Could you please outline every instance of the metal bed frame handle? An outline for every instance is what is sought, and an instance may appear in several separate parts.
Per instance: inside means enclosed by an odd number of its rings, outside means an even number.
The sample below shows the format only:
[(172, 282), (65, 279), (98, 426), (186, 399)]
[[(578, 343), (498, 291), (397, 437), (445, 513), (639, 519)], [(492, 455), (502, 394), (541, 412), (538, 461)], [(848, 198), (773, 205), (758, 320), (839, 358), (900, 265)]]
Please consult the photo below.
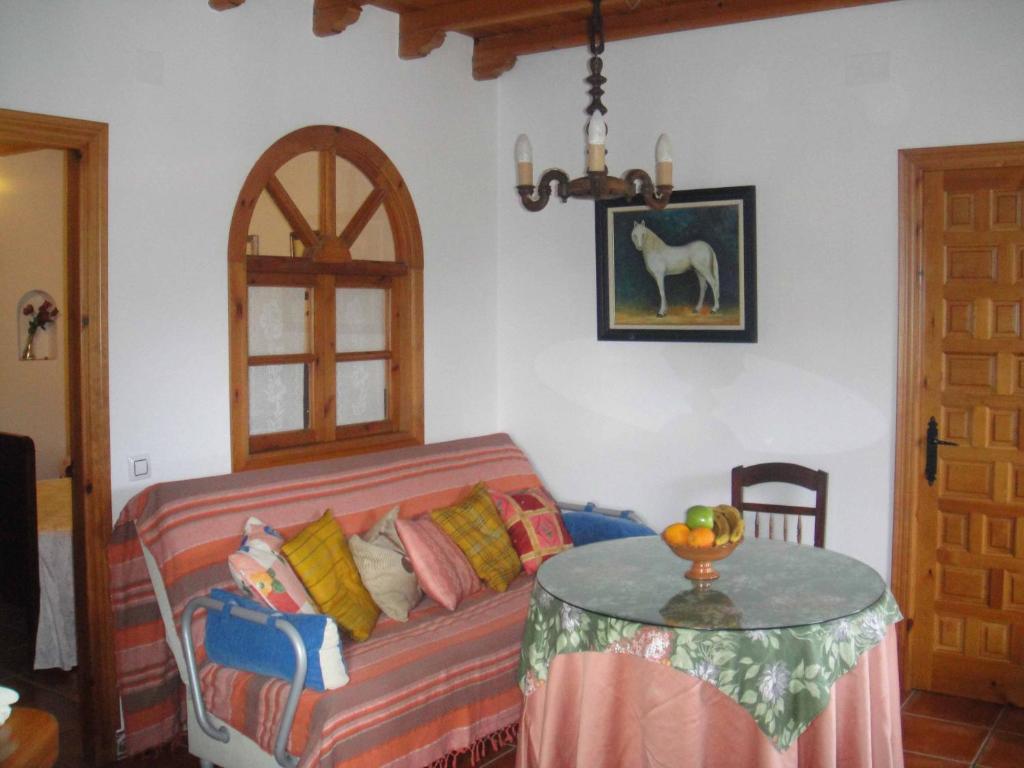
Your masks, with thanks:
[[(281, 768), (295, 768), (299, 762), (297, 757), (287, 753), (287, 745), (301, 693), (303, 689), (308, 664), (306, 650), (300, 635), (293, 625), (273, 613), (269, 615), (239, 606), (233, 605), (229, 609), (232, 616), (257, 624), (270, 626), (284, 633), (290, 641), (295, 655), (295, 672), (292, 678), (285, 709), (276, 735), (274, 756)], [(188, 601), (182, 618), (181, 636), (189, 689), (197, 721), (202, 730), (211, 738), (222, 743), (228, 743), (230, 735), (226, 727), (215, 725), (210, 721), (200, 690), (191, 630), (194, 614), (198, 609), (223, 610), (226, 604), (207, 596), (200, 596)]]

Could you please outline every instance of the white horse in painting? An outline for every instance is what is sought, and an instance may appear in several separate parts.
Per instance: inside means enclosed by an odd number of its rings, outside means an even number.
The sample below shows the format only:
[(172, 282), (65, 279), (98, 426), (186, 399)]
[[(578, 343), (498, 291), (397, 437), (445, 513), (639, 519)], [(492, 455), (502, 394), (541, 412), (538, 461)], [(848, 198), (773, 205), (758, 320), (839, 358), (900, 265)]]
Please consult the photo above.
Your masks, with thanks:
[(661, 238), (648, 228), (644, 220), (634, 224), (631, 236), (633, 243), (643, 256), (646, 269), (656, 282), (661, 298), (660, 308), (657, 314), (660, 318), (666, 314), (667, 306), (664, 284), (665, 277), (684, 273), (692, 268), (696, 274), (699, 282), (699, 299), (694, 311), (699, 314), (703, 306), (707, 286), (710, 284), (713, 296), (713, 313), (719, 310), (719, 278), (717, 257), (712, 247), (706, 241), (696, 240), (682, 246), (668, 246)]

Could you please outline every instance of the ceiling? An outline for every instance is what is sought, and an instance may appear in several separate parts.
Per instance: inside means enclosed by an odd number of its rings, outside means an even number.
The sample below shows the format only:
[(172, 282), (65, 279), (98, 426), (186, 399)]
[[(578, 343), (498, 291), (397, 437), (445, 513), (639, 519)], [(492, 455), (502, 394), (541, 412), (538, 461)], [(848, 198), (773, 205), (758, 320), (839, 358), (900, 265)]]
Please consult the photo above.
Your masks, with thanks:
[[(423, 57), (442, 44), (450, 31), (474, 38), (473, 75), (476, 80), (494, 79), (513, 66), (519, 56), (587, 44), (587, 23), (592, 11), (592, 0), (314, 0), (312, 25), (314, 34), (321, 37), (339, 34), (358, 19), (363, 5), (371, 5), (400, 14), (398, 55), (404, 59)], [(893, 0), (603, 0), (601, 9), (606, 40), (611, 41), (685, 30), (884, 2)], [(244, 4), (247, 0), (208, 0), (214, 10), (228, 10)]]

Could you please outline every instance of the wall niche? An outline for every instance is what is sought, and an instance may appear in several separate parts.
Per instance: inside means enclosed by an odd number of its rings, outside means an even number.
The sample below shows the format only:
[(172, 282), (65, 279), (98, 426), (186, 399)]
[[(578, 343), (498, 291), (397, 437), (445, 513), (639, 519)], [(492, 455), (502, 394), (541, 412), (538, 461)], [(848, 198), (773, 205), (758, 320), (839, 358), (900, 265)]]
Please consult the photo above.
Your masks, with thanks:
[(33, 289), (22, 296), (17, 305), (18, 349), (19, 360), (28, 362), (57, 359), (59, 348), (57, 334), (59, 309), (55, 300), (48, 292), (38, 289)]

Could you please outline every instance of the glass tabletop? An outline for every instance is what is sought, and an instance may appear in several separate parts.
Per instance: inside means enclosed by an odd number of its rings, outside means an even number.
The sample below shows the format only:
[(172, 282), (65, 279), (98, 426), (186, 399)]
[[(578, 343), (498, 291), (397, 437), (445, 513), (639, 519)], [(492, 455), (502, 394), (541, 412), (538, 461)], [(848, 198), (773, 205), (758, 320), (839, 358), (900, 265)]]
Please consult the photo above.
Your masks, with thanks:
[(567, 550), (545, 562), (538, 572), (537, 583), (557, 599), (586, 611), (650, 625), (704, 629), (771, 629), (815, 624), (852, 615), (877, 602), (887, 587), (878, 573), (864, 563), (837, 552), (778, 541), (745, 539), (730, 556), (714, 563), (721, 578), (710, 582), (692, 582), (683, 576), (691, 563), (678, 557), (655, 535), (596, 543)]

